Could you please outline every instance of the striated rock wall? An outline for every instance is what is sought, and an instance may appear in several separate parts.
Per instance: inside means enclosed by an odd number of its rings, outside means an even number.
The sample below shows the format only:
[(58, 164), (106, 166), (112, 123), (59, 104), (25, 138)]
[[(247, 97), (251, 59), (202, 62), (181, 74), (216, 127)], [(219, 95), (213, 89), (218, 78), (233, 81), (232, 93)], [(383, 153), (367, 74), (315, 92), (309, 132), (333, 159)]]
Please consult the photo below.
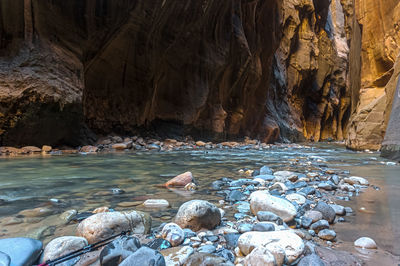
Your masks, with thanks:
[(358, 106), (352, 116), (347, 142), (348, 147), (355, 149), (380, 149), (388, 123), (391, 110), (396, 81), (399, 73), (394, 69), (395, 62), (400, 52), (400, 2), (396, 0), (356, 0), (356, 9), (357, 17), (363, 29), (362, 40), (362, 58), (361, 87)]
[(265, 141), (311, 139), (343, 139), (347, 134), (347, 124), (357, 98), (360, 66), (360, 28), (355, 17), (353, 0), (232, 0), (228, 1), (206, 0), (173, 1), (139, 0), (79, 0), (63, 1), (41, 0), (3, 0), (0, 5), (0, 145), (48, 144), (57, 145), (63, 144), (76, 145), (90, 141), (92, 136), (86, 125), (98, 134), (129, 133), (142, 129), (155, 131), (160, 135), (182, 135), (186, 134), (222, 138), (248, 135)]

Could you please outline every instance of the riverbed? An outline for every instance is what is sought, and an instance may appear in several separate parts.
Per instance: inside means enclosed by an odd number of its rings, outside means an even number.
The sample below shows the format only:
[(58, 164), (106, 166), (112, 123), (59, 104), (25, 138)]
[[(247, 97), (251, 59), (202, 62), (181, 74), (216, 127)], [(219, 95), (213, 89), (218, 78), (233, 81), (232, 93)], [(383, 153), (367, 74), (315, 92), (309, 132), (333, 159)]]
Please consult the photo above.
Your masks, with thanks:
[[(275, 145), (256, 150), (245, 147), (234, 149), (198, 149), (179, 151), (122, 152), (89, 154), (51, 155), (40, 155), (0, 158), (0, 237), (28, 236), (40, 239), (45, 243), (57, 236), (75, 234), (76, 223), (65, 223), (59, 217), (62, 212), (73, 209), (81, 213), (90, 212), (99, 207), (105, 206), (114, 210), (130, 210), (134, 209), (149, 212), (154, 219), (153, 226), (172, 219), (181, 204), (191, 199), (205, 199), (216, 204), (223, 198), (216, 192), (210, 189), (212, 182), (223, 177), (237, 179), (245, 177), (246, 170), (258, 169), (265, 164), (275, 171), (286, 170), (301, 172), (311, 169), (333, 169), (368, 179), (371, 186), (347, 199), (338, 199), (336, 203), (353, 208), (354, 213), (345, 216), (345, 221), (334, 226), (337, 236), (337, 241), (333, 246), (355, 253), (370, 263), (383, 258), (388, 263), (396, 262), (400, 256), (400, 196), (400, 165), (380, 158), (378, 152), (358, 152), (347, 150), (341, 144), (307, 144), (305, 145)], [(198, 191), (169, 190), (160, 186), (171, 178), (186, 171), (191, 171), (198, 184)], [(377, 242), (378, 250), (368, 254), (353, 247), (353, 241), (362, 236), (370, 236)], [(145, 208), (141, 203), (147, 199), (165, 199), (170, 203), (170, 207), (162, 210)], [(44, 215), (25, 217), (20, 213), (38, 207), (45, 207), (50, 211)], [(227, 209), (227, 217), (233, 218), (233, 209)]]

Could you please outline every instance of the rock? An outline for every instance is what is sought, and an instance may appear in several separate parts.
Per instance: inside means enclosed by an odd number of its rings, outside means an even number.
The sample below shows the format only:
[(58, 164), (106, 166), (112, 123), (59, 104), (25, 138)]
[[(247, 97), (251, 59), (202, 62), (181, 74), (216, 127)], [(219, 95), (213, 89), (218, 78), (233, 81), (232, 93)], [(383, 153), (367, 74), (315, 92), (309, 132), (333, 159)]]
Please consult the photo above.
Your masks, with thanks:
[(84, 220), (78, 225), (77, 230), (77, 235), (86, 238), (90, 244), (107, 238), (113, 235), (119, 234), (123, 231), (130, 231), (135, 234), (145, 234), (149, 232), (151, 225), (151, 219), (149, 215), (145, 213), (136, 211), (132, 211), (130, 212), (110, 212), (98, 213), (91, 216)]
[(227, 260), (227, 261), (234, 262), (235, 260), (235, 256), (232, 251), (231, 251), (227, 249), (223, 248), (221, 249), (220, 249), (216, 252), (214, 254), (223, 258)]
[(9, 266), (11, 262), (11, 258), (6, 254), (2, 252), (0, 252), (0, 266)]
[(226, 242), (227, 248), (232, 249), (236, 248), (238, 243), (238, 240), (241, 235), (242, 234), (234, 233), (227, 233), (229, 234), (225, 234), (224, 237)]
[(135, 252), (141, 247), (139, 239), (129, 236), (123, 236), (114, 240), (110, 243), (105, 246), (101, 251), (100, 256), (100, 266), (111, 266), (120, 264), (124, 260)]
[(298, 174), (290, 171), (278, 171), (274, 173), (276, 183), (277, 182), (285, 182), (289, 180), (290, 181), (295, 182), (298, 178)]
[(270, 251), (275, 250), (279, 247), (285, 251), (285, 256), (287, 263), (291, 263), (295, 261), (303, 252), (304, 248), (304, 244), (301, 238), (293, 232), (288, 230), (282, 230), (284, 231), (262, 232), (249, 232), (242, 234), (239, 238), (238, 242), (238, 246), (240, 250), (244, 255), (248, 255), (254, 248), (261, 247), (265, 248)]
[(262, 166), (259, 171), (260, 172), (259, 175), (273, 175), (273, 173), (272, 169), (267, 166)]
[(327, 191), (330, 191), (335, 189), (337, 187), (335, 186), (334, 186), (331, 184), (327, 182), (323, 182), (318, 184), (318, 188), (323, 189)]
[(239, 232), (239, 233), (243, 233), (248, 232), (253, 230), (253, 224), (246, 223), (242, 223), (238, 225), (237, 228)]
[(61, 220), (62, 220), (67, 224), (74, 219), (74, 218), (77, 214), (77, 211), (72, 209), (73, 210), (68, 210), (64, 212), (59, 216)]
[(171, 243), (168, 241), (160, 238), (156, 238), (145, 245), (148, 246), (148, 247), (157, 250), (162, 250), (167, 249), (172, 247)]
[(53, 260), (57, 258), (61, 257), (67, 254), (80, 249), (81, 249), (89, 244), (88, 243), (86, 239), (81, 237), (69, 236), (62, 236), (64, 237), (59, 237), (52, 240), (47, 244), (43, 252), (42, 259), (41, 258), (42, 263), (43, 263), (49, 260)]
[(282, 218), (281, 218), (277, 215), (272, 212), (266, 211), (261, 211), (257, 212), (257, 218), (260, 222), (267, 221), (274, 222), (279, 225), (281, 225), (283, 223)]
[(286, 199), (288, 199), (290, 201), (295, 202), (300, 205), (304, 204), (306, 202), (306, 198), (302, 195), (295, 193), (290, 194), (286, 195)]
[(339, 187), (341, 190), (350, 192), (354, 192), (355, 190), (354, 186), (347, 184), (341, 184)]
[(316, 255), (320, 257), (323, 262), (327, 265), (354, 266), (360, 266), (364, 264), (356, 257), (348, 252), (336, 250), (319, 246), (315, 246), (315, 251)]
[(93, 214), (101, 213), (105, 212), (109, 212), (109, 208), (106, 206), (102, 206), (104, 207), (99, 207), (92, 211)]
[(248, 254), (245, 258), (245, 265), (248, 266), (273, 266), (277, 265), (275, 261), (275, 257), (273, 255), (268, 249), (260, 247), (256, 247), (256, 248), (252, 250), (250, 254)]
[(250, 196), (250, 207), (253, 214), (256, 215), (260, 211), (269, 211), (274, 213), (281, 217), (285, 222), (291, 221), (296, 216), (297, 212), (295, 207), (289, 201), (274, 196), (268, 195), (264, 193), (260, 193), (260, 191), (255, 191)]
[(94, 146), (93, 146), (88, 145), (86, 146), (81, 147), (80, 152), (87, 153), (94, 153), (98, 151), (98, 148)]
[(202, 147), (206, 145), (206, 143), (202, 141), (197, 141), (195, 142), (196, 146)]
[[(313, 222), (311, 218), (304, 216), (302, 216), (301, 219), (301, 226), (305, 228), (309, 228), (312, 223)], [(322, 219), (322, 214), (321, 217)]]
[(164, 257), (156, 250), (152, 249), (148, 247), (142, 246), (142, 247), (128, 257), (119, 264), (121, 266), (142, 266), (146, 265), (159, 266), (164, 266), (166, 265)]
[(159, 150), (162, 148), (158, 145), (153, 143), (153, 144), (146, 145), (146, 148), (149, 150)]
[(113, 144), (112, 147), (111, 145), (112, 149), (119, 150), (123, 150), (128, 149), (128, 145), (125, 143), (115, 143), (117, 144)]
[(216, 247), (213, 245), (210, 244), (202, 246), (197, 249), (197, 252), (206, 253), (210, 253), (210, 254), (215, 252), (216, 251)]
[(272, 224), (268, 222), (260, 222), (256, 224), (255, 224), (252, 229), (252, 231), (257, 231), (264, 232), (271, 231), (275, 231), (275, 226)]
[(333, 208), (337, 216), (338, 215), (342, 216), (346, 215), (346, 211), (344, 206), (333, 204), (329, 204), (329, 206)]
[(233, 266), (233, 265), (230, 261), (219, 256), (217, 256), (212, 254), (199, 252), (195, 252), (194, 254), (190, 256), (185, 265), (186, 266)]
[(18, 216), (19, 215), (21, 215), (25, 217), (43, 217), (51, 215), (54, 212), (50, 209), (45, 207), (39, 207), (37, 208), (24, 210), (19, 212)]
[(161, 234), (164, 239), (170, 242), (173, 247), (180, 245), (184, 240), (185, 239), (185, 235), (184, 232), (177, 224), (173, 223), (167, 223), (163, 228)]
[[(18, 237), (20, 238), (10, 238), (0, 239), (0, 252), (8, 255), (11, 261), (10, 265), (12, 266), (29, 265), (33, 265), (35, 261), (39, 258), (42, 248), (42, 243), (39, 241), (34, 239), (26, 238)], [(5, 260), (3, 261), (7, 261), (7, 257), (3, 256)]]
[(263, 174), (265, 175), (260, 175), (254, 176), (254, 180), (257, 179), (263, 179), (261, 180), (267, 181), (269, 182), (274, 180), (275, 178), (275, 176), (273, 175)]
[(324, 219), (328, 221), (329, 223), (333, 223), (335, 219), (336, 215), (336, 213), (334, 209), (326, 203), (321, 201), (319, 201), (317, 205), (314, 209), (315, 211), (319, 211), (322, 214), (323, 218)]
[(357, 239), (354, 243), (355, 246), (360, 248), (367, 249), (377, 249), (377, 246), (374, 240), (368, 237), (362, 237), (358, 239)]
[(191, 200), (181, 205), (176, 215), (175, 219), (175, 223), (179, 225), (182, 228), (189, 228), (195, 231), (197, 231), (203, 228), (209, 229), (213, 229), (220, 224), (221, 220), (221, 214), (219, 210), (215, 205), (203, 200)]
[(316, 191), (315, 188), (311, 187), (305, 187), (301, 189), (296, 193), (303, 195), (303, 196), (307, 196), (310, 195), (315, 194)]
[(307, 256), (306, 256), (301, 259), (297, 265), (298, 266), (325, 266), (325, 264), (321, 259), (320, 257), (315, 254), (311, 254)]
[(164, 258), (167, 266), (181, 266), (185, 264), (189, 257), (190, 256), (194, 253), (194, 249), (192, 247), (188, 246), (185, 246), (181, 247), (175, 247), (167, 249), (165, 249), (159, 252), (164, 256)]
[(311, 225), (310, 229), (315, 231), (317, 234), (320, 230), (327, 229), (329, 228), (329, 224), (328, 221), (324, 220), (320, 220), (316, 222)]
[(226, 198), (226, 201), (233, 202), (244, 200), (248, 199), (247, 198), (247, 196), (240, 191), (236, 190), (232, 190)]
[(166, 187), (185, 187), (187, 184), (192, 183), (196, 183), (194, 180), (194, 179), (191, 172), (186, 172), (184, 173), (179, 175), (170, 180), (163, 185)]
[(318, 232), (318, 237), (325, 240), (331, 241), (335, 239), (336, 237), (336, 232), (332, 230), (326, 229), (324, 229)]
[(367, 181), (365, 178), (355, 176), (352, 176), (344, 178), (344, 182), (345, 182), (351, 185), (357, 184), (360, 185), (365, 185), (365, 186), (369, 185), (368, 179)]
[(24, 153), (40, 153), (42, 150), (39, 148), (35, 146), (27, 146), (20, 148), (22, 149)]
[(167, 200), (163, 199), (148, 199), (142, 204), (146, 207), (151, 208), (164, 208), (169, 207), (169, 202)]

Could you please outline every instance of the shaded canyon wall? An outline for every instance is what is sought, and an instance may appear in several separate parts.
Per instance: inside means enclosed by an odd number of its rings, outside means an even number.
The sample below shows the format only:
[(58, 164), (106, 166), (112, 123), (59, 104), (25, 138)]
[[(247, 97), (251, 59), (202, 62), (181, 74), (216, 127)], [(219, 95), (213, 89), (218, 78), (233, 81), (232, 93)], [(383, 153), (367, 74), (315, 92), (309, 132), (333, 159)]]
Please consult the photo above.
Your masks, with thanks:
[(0, 145), (53, 144), (79, 145), (94, 140), (93, 131), (98, 134), (120, 133), (127, 134), (144, 129), (171, 136), (190, 134), (203, 137), (226, 138), (248, 135), (266, 141), (312, 139), (343, 139), (347, 134), (347, 124), (357, 101), (360, 66), (361, 30), (355, 17), (353, 0), (286, 0), (176, 1), (80, 0), (62, 1), (40, 0), (3, 0), (0, 5)]

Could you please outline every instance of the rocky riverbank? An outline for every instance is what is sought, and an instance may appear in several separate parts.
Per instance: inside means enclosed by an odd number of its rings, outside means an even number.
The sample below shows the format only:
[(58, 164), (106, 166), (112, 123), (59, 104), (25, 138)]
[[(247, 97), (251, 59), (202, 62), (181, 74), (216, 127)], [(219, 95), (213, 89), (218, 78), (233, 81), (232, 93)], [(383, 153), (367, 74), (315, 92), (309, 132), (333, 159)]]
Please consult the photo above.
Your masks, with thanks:
[[(348, 207), (337, 204), (337, 201), (346, 202), (369, 187), (380, 189), (368, 183), (365, 178), (352, 176), (348, 171), (327, 168), (324, 157), (312, 156), (306, 159), (301, 157), (295, 160), (287, 160), (287, 168), (277, 169), (264, 166), (258, 169), (239, 169), (240, 178), (216, 177), (209, 188), (210, 193), (215, 193), (220, 199), (210, 202), (204, 201), (202, 196), (182, 204), (173, 217), (161, 217), (165, 223), (154, 225), (154, 221), (160, 218), (138, 210), (139, 205), (162, 210), (169, 207), (168, 201), (156, 197), (139, 202), (121, 202), (124, 211), (115, 211), (109, 206), (100, 206), (91, 212), (81, 212), (77, 210), (68, 210), (60, 215), (66, 224), (76, 223), (74, 236), (65, 236), (53, 239), (45, 247), (41, 261), (50, 260), (123, 231), (130, 230), (134, 235), (119, 238), (101, 250), (82, 256), (73, 263), (78, 265), (145, 265), (153, 263), (157, 265), (196, 265), (206, 262), (210, 265), (280, 265), (287, 264), (310, 265), (361, 265), (361, 260), (355, 256), (335, 249), (340, 238), (335, 231), (335, 224), (346, 222), (346, 215), (357, 215), (356, 212), (368, 212), (368, 209), (353, 210)], [(269, 145), (255, 142), (248, 139), (242, 143), (233, 142), (217, 144), (198, 142), (158, 141), (142, 141), (138, 137), (132, 146), (140, 145), (144, 151), (157, 144), (161, 149), (189, 149), (221, 147), (234, 147), (238, 149), (268, 149)], [(164, 184), (165, 188), (180, 192), (196, 189), (196, 181), (191, 173), (187, 172), (172, 179)], [(34, 219), (47, 215), (50, 208), (40, 207), (35, 209), (21, 211), (14, 219)], [(112, 151), (116, 144), (121, 145), (127, 143), (118, 139), (113, 142), (99, 144), (88, 150), (81, 148), (78, 152)], [(367, 248), (378, 248), (372, 239), (360, 238), (353, 245)], [(35, 242), (36, 252), (31, 252), (32, 256), (39, 257), (41, 242)], [(4, 239), (3, 247), (9, 245), (8, 241), (16, 241)], [(359, 232), (359, 237), (366, 237), (363, 232)], [(116, 194), (124, 192), (115, 190)], [(283, 149), (289, 145), (282, 145)], [(135, 144), (140, 142), (146, 145)]]

